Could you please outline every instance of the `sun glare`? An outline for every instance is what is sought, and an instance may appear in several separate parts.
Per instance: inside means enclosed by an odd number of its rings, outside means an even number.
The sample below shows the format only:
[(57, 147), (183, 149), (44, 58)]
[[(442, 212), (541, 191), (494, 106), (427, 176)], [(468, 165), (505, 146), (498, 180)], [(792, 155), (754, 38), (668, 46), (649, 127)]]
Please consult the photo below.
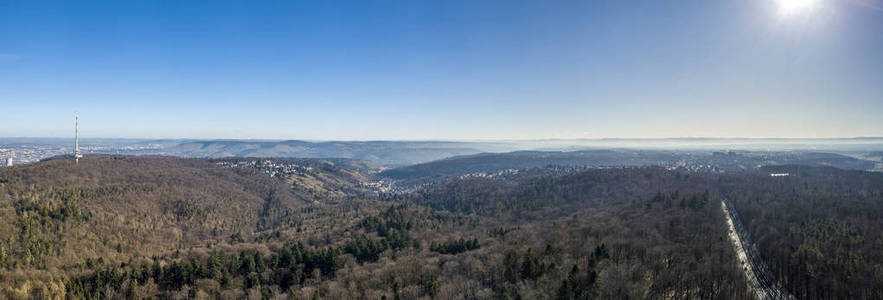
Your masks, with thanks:
[(779, 8), (780, 14), (786, 16), (800, 14), (808, 12), (814, 9), (818, 5), (819, 0), (775, 0)]

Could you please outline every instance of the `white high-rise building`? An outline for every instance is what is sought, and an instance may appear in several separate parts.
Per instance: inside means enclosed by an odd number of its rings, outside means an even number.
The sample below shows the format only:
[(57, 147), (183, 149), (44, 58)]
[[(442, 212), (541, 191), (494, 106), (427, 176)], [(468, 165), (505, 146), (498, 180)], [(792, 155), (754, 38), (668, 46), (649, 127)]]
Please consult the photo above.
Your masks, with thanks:
[(12, 157), (8, 157), (6, 160), (6, 166), (13, 166), (13, 159)]

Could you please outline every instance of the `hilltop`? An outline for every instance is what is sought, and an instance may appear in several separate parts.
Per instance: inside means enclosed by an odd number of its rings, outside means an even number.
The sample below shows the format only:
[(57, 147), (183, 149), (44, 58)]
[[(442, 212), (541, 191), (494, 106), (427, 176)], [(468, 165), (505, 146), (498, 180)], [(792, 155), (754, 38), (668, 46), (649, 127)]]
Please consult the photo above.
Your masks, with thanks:
[[(294, 221), (290, 215), (316, 202), (318, 197), (329, 200), (314, 188), (299, 188), (300, 182), (286, 178), (273, 177), (256, 168), (223, 168), (221, 160), (190, 159), (167, 157), (90, 156), (76, 164), (70, 159), (58, 158), (27, 165), (0, 169), (0, 264), (8, 268), (3, 277), (7, 282), (29, 278), (49, 279), (60, 270), (78, 270), (88, 262), (100, 260), (107, 264), (118, 264), (182, 249), (235, 240), (251, 240), (261, 233), (274, 228), (289, 227)], [(299, 160), (298, 164), (315, 168), (303, 176), (310, 176), (313, 185), (346, 186), (354, 193), (359, 184), (357, 171), (343, 169), (323, 161)]]
[(832, 166), (844, 169), (859, 170), (870, 170), (874, 168), (874, 162), (832, 153), (791, 151), (785, 152), (750, 151), (729, 151), (725, 152), (703, 151), (685, 151), (616, 149), (565, 151), (520, 151), (504, 153), (485, 153), (452, 157), (446, 159), (385, 170), (378, 175), (396, 180), (426, 180), (473, 173), (489, 173), (512, 169), (519, 169), (541, 167), (550, 165), (561, 166), (592, 166), (596, 167), (623, 166), (662, 166), (700, 172), (741, 172), (757, 170), (759, 166), (786, 164), (800, 164), (814, 166)]

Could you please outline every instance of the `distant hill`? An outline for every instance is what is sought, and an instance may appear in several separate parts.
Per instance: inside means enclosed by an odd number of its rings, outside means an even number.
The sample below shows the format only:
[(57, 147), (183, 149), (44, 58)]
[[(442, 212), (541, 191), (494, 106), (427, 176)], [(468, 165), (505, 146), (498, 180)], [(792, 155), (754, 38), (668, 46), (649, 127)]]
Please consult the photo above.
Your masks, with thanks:
[[(248, 157), (301, 158), (348, 158), (374, 162), (387, 167), (397, 167), (423, 163), (452, 157), (485, 153), (504, 153), (514, 151), (575, 151), (609, 149), (631, 149), (635, 151), (706, 152), (721, 150), (729, 150), (763, 152), (820, 152), (853, 155), (859, 153), (878, 152), (883, 150), (883, 138), (805, 139), (735, 139), (701, 138), (637, 139), (594, 139), (465, 141), (328, 141), (316, 142), (296, 140), (204, 140), (182, 139), (126, 139), (82, 138), (79, 143), (84, 153), (99, 153), (123, 155), (162, 155), (203, 158)], [(73, 140), (69, 138), (0, 138), (0, 152), (16, 153), (16, 163), (26, 163), (65, 153), (70, 153)]]
[(751, 170), (763, 165), (796, 164), (815, 166), (831, 166), (844, 169), (869, 170), (874, 168), (874, 163), (838, 154), (809, 152), (728, 152), (682, 151), (630, 150), (592, 150), (567, 152), (551, 151), (519, 151), (507, 153), (486, 153), (456, 157), (420, 164), (392, 169), (381, 172), (380, 176), (388, 178), (402, 180), (424, 178), (434, 178), (481, 172), (495, 172), (508, 169), (521, 169), (551, 165), (572, 166), (641, 166), (654, 165), (689, 169), (694, 171), (717, 172), (730, 172)]
[(323, 201), (334, 200), (351, 196), (363, 196), (365, 191), (362, 183), (368, 181), (382, 167), (372, 162), (358, 160), (337, 158), (321, 159), (286, 158), (223, 158), (209, 160), (222, 168), (230, 168), (242, 172), (252, 172), (261, 173), (284, 181), (304, 200), (311, 201)]
[(473, 154), (488, 151), (476, 148), (477, 144), (471, 143), (447, 142), (412, 142), (382, 141), (348, 142), (337, 141), (333, 142), (312, 142), (291, 140), (293, 141), (205, 141), (189, 142), (164, 149), (164, 154), (179, 156), (209, 158), (234, 157), (287, 157), (310, 158), (346, 158), (370, 161), (388, 166), (400, 166), (436, 160), (459, 155)]
[(381, 172), (381, 176), (396, 179), (410, 179), (424, 177), (438, 177), (479, 172), (494, 172), (506, 169), (519, 169), (552, 165), (661, 165), (677, 158), (668, 153), (626, 152), (607, 150), (588, 150), (586, 151), (560, 152), (556, 151), (519, 151), (507, 153), (486, 153), (456, 157), (420, 164), (392, 169)]

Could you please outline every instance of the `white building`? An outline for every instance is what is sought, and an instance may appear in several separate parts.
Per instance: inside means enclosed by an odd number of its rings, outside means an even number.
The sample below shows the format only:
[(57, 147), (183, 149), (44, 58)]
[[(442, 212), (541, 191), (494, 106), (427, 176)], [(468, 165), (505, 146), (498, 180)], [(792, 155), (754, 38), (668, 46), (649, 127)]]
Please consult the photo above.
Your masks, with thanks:
[(6, 166), (13, 166), (13, 159), (14, 158), (10, 157), (8, 158), (7, 158), (6, 162)]

